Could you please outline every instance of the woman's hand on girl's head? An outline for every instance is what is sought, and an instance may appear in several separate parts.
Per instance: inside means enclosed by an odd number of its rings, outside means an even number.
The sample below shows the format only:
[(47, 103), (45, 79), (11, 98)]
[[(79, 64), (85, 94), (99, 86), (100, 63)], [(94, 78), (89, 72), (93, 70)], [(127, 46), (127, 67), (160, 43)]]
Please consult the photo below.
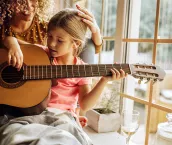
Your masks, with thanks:
[(87, 12), (89, 11), (85, 9), (80, 7), (79, 5), (76, 5), (77, 9), (79, 10), (78, 15), (82, 18), (83, 22), (85, 22), (88, 26), (93, 34), (94, 33), (100, 32), (100, 30), (94, 17), (90, 12)]
[(82, 8), (78, 5), (76, 5), (77, 9), (79, 10), (78, 14), (82, 19), (83, 22), (86, 23), (92, 33), (92, 39), (95, 45), (97, 46), (101, 46), (102, 44), (102, 38), (100, 32), (100, 30), (95, 19), (93, 15), (85, 9)]

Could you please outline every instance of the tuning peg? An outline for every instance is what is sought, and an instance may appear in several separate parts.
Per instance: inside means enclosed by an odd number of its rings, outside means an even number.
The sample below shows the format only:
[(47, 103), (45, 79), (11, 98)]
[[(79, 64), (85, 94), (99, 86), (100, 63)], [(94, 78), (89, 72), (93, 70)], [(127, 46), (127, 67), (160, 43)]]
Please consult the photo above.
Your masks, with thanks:
[(142, 84), (141, 83), (143, 79), (144, 78), (140, 78), (138, 81), (138, 84)]
[(157, 81), (157, 79), (154, 79), (153, 82), (153, 86)]
[(149, 77), (146, 82), (143, 84), (147, 84), (150, 80)]

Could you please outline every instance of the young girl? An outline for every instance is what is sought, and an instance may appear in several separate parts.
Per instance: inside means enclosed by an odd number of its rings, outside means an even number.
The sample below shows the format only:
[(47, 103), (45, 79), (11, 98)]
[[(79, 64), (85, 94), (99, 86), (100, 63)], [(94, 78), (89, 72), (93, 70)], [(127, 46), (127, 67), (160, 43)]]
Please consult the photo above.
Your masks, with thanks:
[[(47, 41), (48, 47), (46, 50), (51, 58), (53, 65), (76, 65), (85, 64), (81, 59), (77, 57), (82, 50), (86, 37), (87, 26), (83, 19), (78, 16), (78, 11), (73, 9), (66, 9), (61, 11), (52, 17), (48, 25), (48, 37)], [(57, 79), (53, 80), (53, 85), (51, 91), (51, 97), (49, 102), (48, 107), (56, 108), (64, 110), (68, 110), (70, 112), (76, 117), (76, 110), (78, 102), (82, 111), (85, 112), (93, 107), (98, 99), (108, 81), (117, 80), (125, 77), (126, 75), (122, 69), (119, 73), (114, 67), (111, 71), (113, 76), (106, 77), (102, 77), (95, 87), (91, 91), (91, 78), (77, 78)]]

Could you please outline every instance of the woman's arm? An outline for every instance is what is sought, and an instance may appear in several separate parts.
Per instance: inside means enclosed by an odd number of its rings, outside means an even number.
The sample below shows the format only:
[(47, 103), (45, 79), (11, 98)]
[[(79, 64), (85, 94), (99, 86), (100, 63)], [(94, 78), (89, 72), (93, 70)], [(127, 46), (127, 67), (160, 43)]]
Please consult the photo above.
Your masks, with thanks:
[(91, 90), (89, 85), (84, 85), (79, 87), (79, 101), (80, 107), (83, 112), (85, 112), (91, 109), (95, 104), (99, 98), (101, 94), (102, 93), (104, 88), (108, 81), (118, 80), (123, 78), (126, 77), (127, 74), (122, 70), (119, 71), (115, 69), (112, 69), (111, 71), (113, 75), (111, 76), (106, 77), (102, 77), (99, 82), (95, 85), (95, 87)]
[(92, 39), (96, 48), (96, 53), (99, 53), (101, 51), (102, 43), (103, 43), (102, 38), (100, 32), (100, 30), (94, 17), (89, 11), (88, 13), (88, 10), (82, 8), (78, 5), (76, 5), (77, 9), (79, 10), (78, 14), (81, 18), (82, 17), (83, 22), (85, 22), (89, 28), (92, 33)]
[(23, 63), (23, 54), (20, 48), (20, 44), (19, 46), (20, 42), (22, 44), (27, 44), (26, 42), (19, 40), (18, 41), (15, 37), (9, 36), (5, 37), (5, 38), (3, 42), (4, 46), (7, 48), (8, 52), (8, 63), (13, 65), (15, 67), (19, 69), (20, 69)]

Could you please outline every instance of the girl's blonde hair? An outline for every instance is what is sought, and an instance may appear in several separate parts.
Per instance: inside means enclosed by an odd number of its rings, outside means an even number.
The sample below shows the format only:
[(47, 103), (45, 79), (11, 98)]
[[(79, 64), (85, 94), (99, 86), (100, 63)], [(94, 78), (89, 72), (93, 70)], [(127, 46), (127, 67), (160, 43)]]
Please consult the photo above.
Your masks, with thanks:
[[(10, 20), (14, 12), (15, 6), (17, 6), (19, 10), (24, 10), (26, 7), (26, 0), (0, 0), (0, 25), (3, 25), (3, 23)], [(38, 5), (37, 14), (38, 15), (40, 20), (47, 21), (50, 19), (53, 14), (54, 2), (54, 0), (36, 0), (38, 1)]]
[(79, 41), (81, 44), (78, 48), (75, 53), (75, 55), (79, 55), (83, 48), (85, 44), (86, 40), (87, 25), (83, 22), (81, 17), (78, 16), (78, 11), (74, 9), (68, 8), (61, 11), (60, 11), (50, 19), (48, 26), (48, 31), (50, 31), (54, 29), (55, 28), (61, 28), (67, 32), (72, 38), (75, 41)]

